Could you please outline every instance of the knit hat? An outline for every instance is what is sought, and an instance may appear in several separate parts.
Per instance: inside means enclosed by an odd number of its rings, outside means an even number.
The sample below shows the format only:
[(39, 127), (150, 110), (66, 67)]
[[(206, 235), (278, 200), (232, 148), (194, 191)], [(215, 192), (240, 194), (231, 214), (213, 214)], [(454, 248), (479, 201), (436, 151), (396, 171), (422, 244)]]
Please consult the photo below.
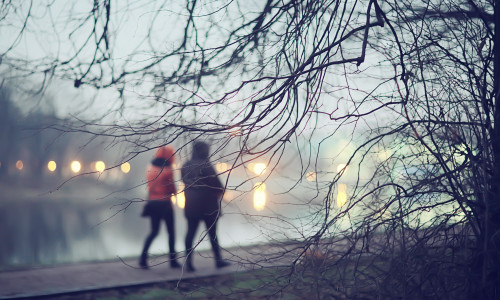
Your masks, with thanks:
[(173, 147), (169, 145), (165, 145), (157, 149), (155, 157), (157, 158), (161, 158), (167, 160), (171, 163), (175, 162), (174, 161), (174, 157), (175, 151)]

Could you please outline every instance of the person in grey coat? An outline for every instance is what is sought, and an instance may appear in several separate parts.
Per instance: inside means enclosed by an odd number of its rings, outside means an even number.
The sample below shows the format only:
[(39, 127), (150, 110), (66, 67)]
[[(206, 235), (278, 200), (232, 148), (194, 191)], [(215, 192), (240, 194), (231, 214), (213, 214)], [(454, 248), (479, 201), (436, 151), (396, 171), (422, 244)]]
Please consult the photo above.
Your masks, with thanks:
[(181, 170), (182, 178), (185, 185), (185, 206), (184, 210), (188, 225), (187, 235), (185, 240), (186, 254), (186, 269), (191, 272), (195, 271), (192, 261), (193, 243), (196, 232), (201, 220), (205, 223), (214, 255), (217, 268), (227, 267), (230, 263), (222, 259), (216, 233), (216, 225), (221, 213), (220, 202), (223, 195), (224, 188), (209, 160), (209, 145), (204, 142), (197, 142), (193, 143), (192, 159), (184, 164)]

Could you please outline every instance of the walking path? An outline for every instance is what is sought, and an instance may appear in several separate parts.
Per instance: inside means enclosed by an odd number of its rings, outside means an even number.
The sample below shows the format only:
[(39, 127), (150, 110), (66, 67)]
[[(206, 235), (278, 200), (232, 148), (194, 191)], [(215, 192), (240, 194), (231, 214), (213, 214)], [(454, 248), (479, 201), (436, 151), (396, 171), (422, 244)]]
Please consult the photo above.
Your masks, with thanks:
[(133, 286), (186, 279), (219, 275), (249, 270), (277, 264), (276, 260), (272, 259), (274, 255), (280, 253), (280, 265), (287, 262), (286, 256), (281, 255), (284, 249), (282, 244), (279, 248), (268, 245), (232, 249), (223, 252), (224, 258), (229, 260), (232, 264), (225, 268), (217, 269), (210, 251), (198, 252), (194, 257), (195, 272), (189, 273), (182, 269), (172, 269), (166, 261), (166, 255), (150, 259), (150, 270), (144, 270), (137, 267), (137, 259), (132, 259), (90, 263), (85, 263), (21, 270), (0, 272), (0, 299), (20, 299), (41, 296), (45, 296), (120, 287)]

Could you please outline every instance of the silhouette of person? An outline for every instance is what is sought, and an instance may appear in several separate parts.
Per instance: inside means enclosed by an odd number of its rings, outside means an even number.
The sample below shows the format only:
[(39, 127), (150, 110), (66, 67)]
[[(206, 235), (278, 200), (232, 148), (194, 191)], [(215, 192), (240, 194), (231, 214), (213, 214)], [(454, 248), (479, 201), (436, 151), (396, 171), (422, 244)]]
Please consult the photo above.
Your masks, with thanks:
[(202, 142), (197, 142), (193, 143), (192, 159), (184, 164), (181, 170), (182, 175), (182, 179), (185, 185), (185, 206), (184, 210), (188, 225), (188, 229), (185, 241), (186, 253), (186, 265), (187, 271), (191, 272), (195, 271), (192, 261), (193, 242), (199, 223), (203, 220), (207, 229), (215, 259), (216, 267), (220, 268), (228, 266), (229, 262), (223, 260), (220, 252), (220, 248), (216, 233), (216, 225), (221, 213), (220, 202), (222, 198), (224, 189), (213, 167), (209, 161), (209, 144)]
[(161, 219), (165, 221), (168, 234), (168, 238), (170, 261), (171, 268), (181, 268), (180, 264), (176, 261), (175, 240), (174, 215), (171, 199), (172, 194), (176, 194), (177, 190), (174, 181), (172, 166), (174, 159), (175, 150), (168, 145), (158, 148), (154, 158), (148, 168), (146, 173), (148, 192), (148, 200), (144, 208), (142, 215), (144, 217), (150, 217), (151, 221), (151, 230), (145, 241), (139, 262), (140, 267), (144, 269), (148, 269), (148, 251), (151, 244), (159, 232)]

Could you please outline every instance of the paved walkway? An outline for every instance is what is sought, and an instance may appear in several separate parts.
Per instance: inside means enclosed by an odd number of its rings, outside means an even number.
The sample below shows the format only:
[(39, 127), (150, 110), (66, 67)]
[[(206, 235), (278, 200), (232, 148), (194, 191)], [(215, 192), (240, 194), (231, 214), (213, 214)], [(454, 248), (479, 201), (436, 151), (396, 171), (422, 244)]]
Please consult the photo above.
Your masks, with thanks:
[[(220, 269), (215, 268), (214, 260), (208, 251), (198, 252), (194, 258), (195, 272), (189, 273), (182, 269), (172, 269), (165, 261), (166, 256), (157, 257), (150, 260), (150, 270), (144, 270), (137, 267), (137, 259), (120, 260), (103, 262), (62, 265), (52, 267), (0, 272), (0, 299), (19, 299), (40, 296), (45, 296), (75, 292), (87, 291), (118, 287), (132, 286), (201, 277), (219, 275), (253, 269), (277, 264), (272, 258), (277, 251), (283, 251), (282, 245), (279, 249), (271, 246), (257, 246), (253, 247), (231, 249), (223, 253), (224, 258), (232, 262), (230, 266)], [(281, 256), (281, 264), (285, 261)]]

